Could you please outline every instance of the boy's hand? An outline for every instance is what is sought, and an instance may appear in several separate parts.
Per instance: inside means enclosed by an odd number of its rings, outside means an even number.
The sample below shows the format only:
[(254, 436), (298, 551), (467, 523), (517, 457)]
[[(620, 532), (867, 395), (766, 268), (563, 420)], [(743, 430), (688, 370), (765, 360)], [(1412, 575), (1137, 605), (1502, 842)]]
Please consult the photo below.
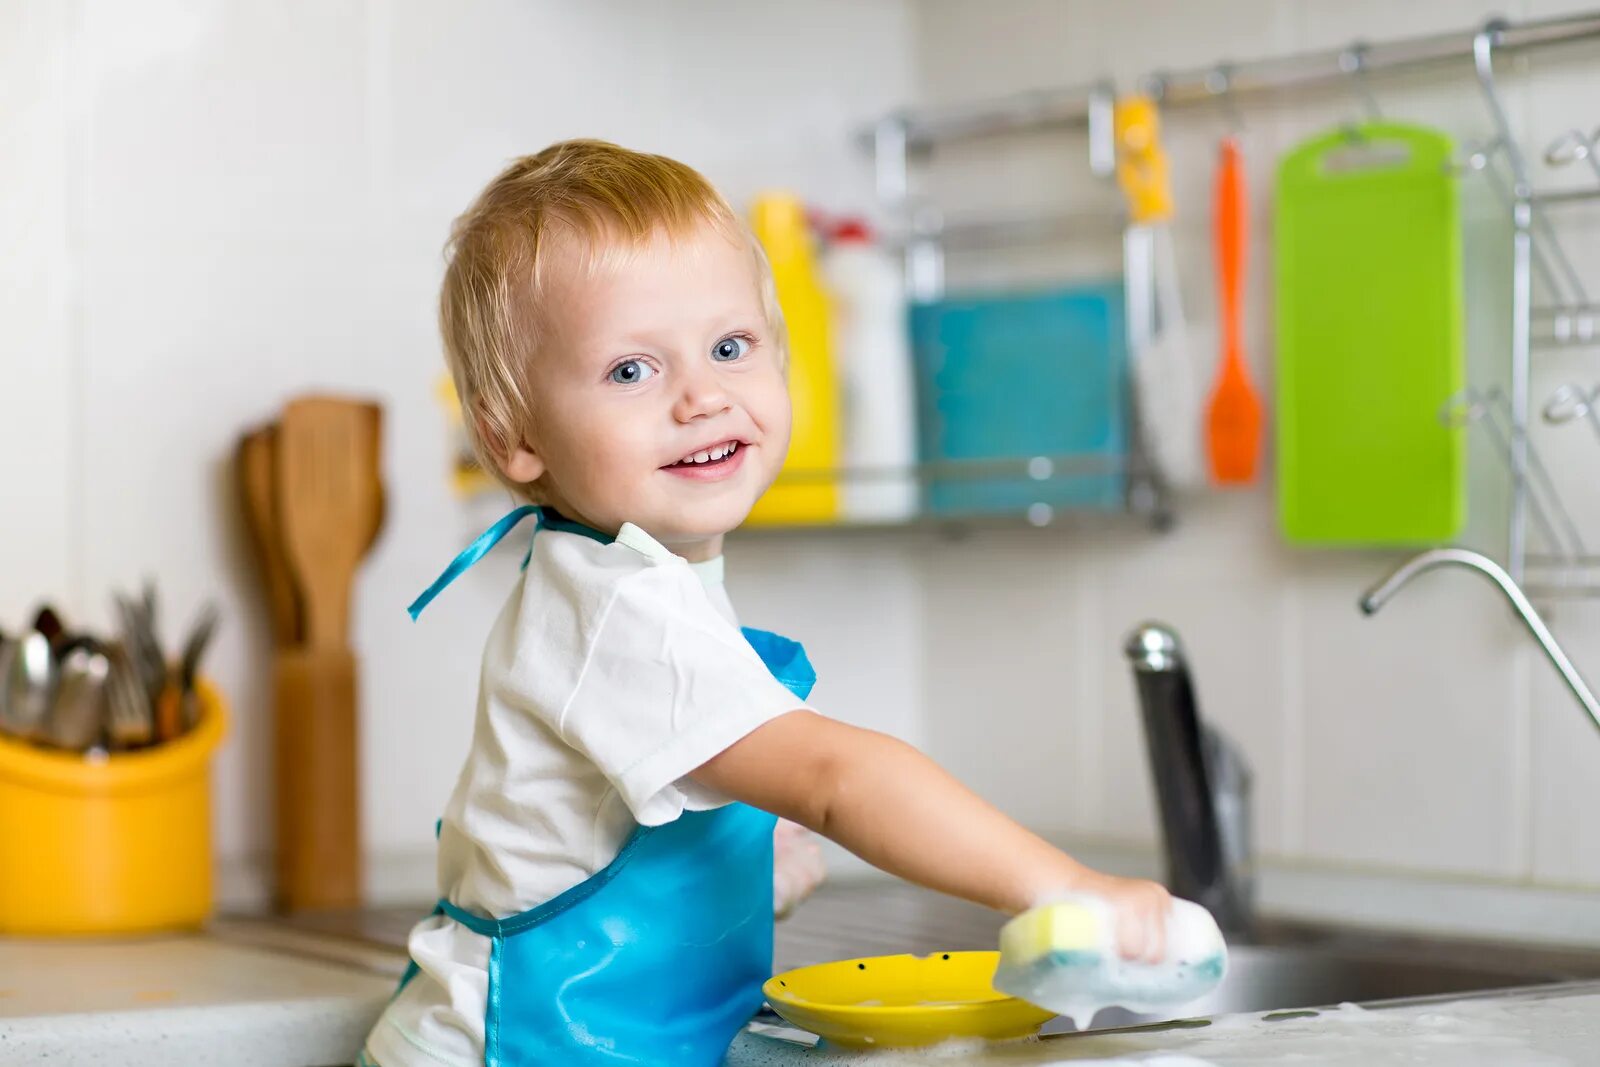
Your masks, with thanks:
[(1088, 870), (1073, 890), (1095, 894), (1104, 899), (1115, 914), (1117, 944), (1119, 953), (1125, 960), (1159, 963), (1165, 959), (1167, 948), (1167, 923), (1172, 913), (1172, 898), (1166, 888), (1154, 882), (1113, 876)]
[(802, 827), (787, 820), (779, 819), (774, 832), (774, 918), (781, 919), (787, 917), (797, 905), (814, 891), (826, 877), (826, 869), (821, 851), (811, 833)]

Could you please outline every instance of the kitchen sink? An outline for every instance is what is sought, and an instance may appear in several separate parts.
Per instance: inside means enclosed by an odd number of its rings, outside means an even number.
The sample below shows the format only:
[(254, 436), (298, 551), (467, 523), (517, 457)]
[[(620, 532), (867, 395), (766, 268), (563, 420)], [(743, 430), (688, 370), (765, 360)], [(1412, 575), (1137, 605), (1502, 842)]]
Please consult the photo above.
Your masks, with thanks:
[[(1587, 964), (1525, 961), (1522, 965), (1495, 964), (1492, 946), (1479, 946), (1485, 958), (1479, 962), (1430, 958), (1427, 942), (1408, 942), (1412, 949), (1404, 951), (1372, 944), (1365, 948), (1340, 946), (1338, 941), (1351, 935), (1323, 931), (1330, 941), (1327, 945), (1249, 945), (1230, 948), (1229, 975), (1216, 992), (1184, 1009), (1187, 1018), (1237, 1013), (1260, 1013), (1333, 1006), (1348, 1002), (1367, 1004), (1414, 998), (1463, 995), (1600, 977), (1600, 957)], [(1092, 1029), (1132, 1026), (1164, 1021), (1169, 1017), (1134, 1014), (1120, 1009), (1105, 1009), (1094, 1018)], [(1068, 1032), (1072, 1026), (1060, 1019), (1045, 1032)], [(1317, 936), (1303, 928), (1295, 936)]]
[[(1600, 979), (1600, 951), (1577, 951), (1456, 939), (1421, 937), (1312, 924), (1264, 921), (1251, 944), (1230, 944), (1229, 975), (1212, 995), (1186, 1008), (1185, 1017), (1267, 1012), (1464, 995)], [(778, 928), (777, 962), (780, 969), (857, 956), (995, 948), (1002, 916), (907, 885), (861, 885), (828, 887)], [(1171, 1019), (1107, 1008), (1090, 1025), (1095, 1030), (1163, 1023)], [(1046, 1026), (1045, 1033), (1070, 1032), (1072, 1025), (1063, 1019)]]
[[(1186, 1008), (1184, 1019), (1233, 1013), (1274, 1013), (1355, 1003), (1365, 1005), (1431, 998), (1453, 998), (1482, 993), (1600, 980), (1600, 953), (1466, 940), (1420, 937), (1300, 923), (1263, 922), (1253, 943), (1230, 945), (1229, 975), (1212, 995)], [(780, 970), (839, 959), (890, 954), (994, 949), (1003, 918), (989, 910), (899, 883), (877, 882), (827, 886), (776, 929), (775, 966)], [(219, 919), (212, 927), (217, 936), (345, 962), (397, 977), (404, 964), (405, 934), (430, 909), (420, 904), (412, 908), (385, 908), (284, 917)], [(1094, 1031), (1174, 1022), (1171, 1018), (1106, 1009), (1093, 1019)], [(1044, 1033), (1064, 1033), (1073, 1029), (1066, 1020), (1055, 1020)]]

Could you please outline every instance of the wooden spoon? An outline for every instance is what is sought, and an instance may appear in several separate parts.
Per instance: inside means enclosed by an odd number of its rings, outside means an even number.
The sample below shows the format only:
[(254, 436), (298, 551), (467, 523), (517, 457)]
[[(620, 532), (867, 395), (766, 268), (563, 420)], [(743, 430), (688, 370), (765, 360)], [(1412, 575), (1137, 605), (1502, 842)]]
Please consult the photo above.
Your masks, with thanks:
[(241, 438), (236, 451), (236, 472), (247, 522), (254, 542), (268, 597), (274, 641), (279, 648), (297, 647), (303, 637), (299, 602), (282, 544), (277, 511), (275, 476), (277, 427), (269, 425)]
[(376, 505), (370, 511), (370, 525), (363, 549), (363, 553), (369, 552), (376, 541), (387, 517), (387, 495), (378, 468), (378, 458), (381, 454), (382, 422), (382, 409), (372, 404), (372, 416), (369, 421), (372, 438), (370, 445), (374, 466), (373, 472), (377, 487)]

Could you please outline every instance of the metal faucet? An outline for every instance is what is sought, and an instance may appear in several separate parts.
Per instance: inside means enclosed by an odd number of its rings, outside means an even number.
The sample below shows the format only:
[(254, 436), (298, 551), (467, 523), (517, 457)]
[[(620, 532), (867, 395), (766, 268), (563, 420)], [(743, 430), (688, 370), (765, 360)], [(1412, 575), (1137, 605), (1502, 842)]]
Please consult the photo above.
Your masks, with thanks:
[(1364, 614), (1373, 615), (1403, 586), (1418, 574), (1442, 566), (1461, 566), (1480, 572), (1498, 585), (1565, 681), (1596, 727), (1600, 730), (1600, 705), (1591, 688), (1570, 660), (1525, 594), (1504, 569), (1483, 554), (1459, 548), (1439, 548), (1423, 552), (1405, 562), (1361, 597), (1359, 605)]
[(1193, 684), (1176, 634), (1163, 624), (1145, 623), (1130, 633), (1124, 648), (1133, 669), (1144, 722), (1147, 749), (1162, 824), (1167, 886), (1176, 895), (1207, 907), (1229, 938), (1249, 939), (1253, 928), (1254, 882), (1249, 810), (1251, 772), (1238, 748), (1212, 726), (1201, 721)]

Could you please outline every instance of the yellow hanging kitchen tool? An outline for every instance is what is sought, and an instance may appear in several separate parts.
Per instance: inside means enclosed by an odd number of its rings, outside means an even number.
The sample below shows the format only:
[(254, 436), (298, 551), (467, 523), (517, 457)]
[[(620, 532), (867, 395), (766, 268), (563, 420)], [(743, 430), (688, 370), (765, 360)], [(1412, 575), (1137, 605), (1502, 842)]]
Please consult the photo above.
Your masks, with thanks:
[(752, 525), (823, 524), (836, 521), (839, 514), (839, 486), (830, 474), (840, 466), (839, 385), (833, 359), (829, 303), (818, 272), (814, 246), (802, 201), (791, 194), (771, 191), (756, 198), (750, 210), (751, 228), (766, 250), (788, 337), (788, 376), (793, 416), (787, 461), (777, 481), (756, 504), (747, 521)]
[(1135, 95), (1118, 100), (1113, 114), (1118, 178), (1128, 204), (1129, 222), (1124, 238), (1125, 274), (1128, 305), (1128, 342), (1139, 437), (1155, 470), (1171, 489), (1190, 489), (1202, 484), (1200, 401), (1193, 360), (1193, 347), (1182, 302), (1172, 231), (1175, 210), (1167, 157), (1161, 143), (1158, 108), (1149, 96)]
[(453, 490), (459, 497), (468, 497), (480, 493), (499, 489), (499, 482), (478, 464), (465, 425), (465, 419), (458, 393), (450, 374), (443, 374), (436, 381), (434, 395), (445, 411), (453, 455), (450, 479)]
[(1114, 112), (1114, 135), (1117, 147), (1117, 176), (1128, 202), (1132, 221), (1138, 225), (1169, 220), (1173, 213), (1173, 201), (1170, 188), (1168, 159), (1159, 139), (1159, 118), (1155, 101), (1146, 95), (1134, 94), (1117, 101)]
[(886, 1048), (927, 1046), (954, 1039), (1014, 1040), (1034, 1035), (1054, 1014), (994, 990), (992, 983), (1000, 954), (974, 951), (936, 954), (924, 957), (901, 955), (839, 961), (792, 970), (773, 977), (762, 988), (773, 1009), (788, 1022), (839, 1046)]

